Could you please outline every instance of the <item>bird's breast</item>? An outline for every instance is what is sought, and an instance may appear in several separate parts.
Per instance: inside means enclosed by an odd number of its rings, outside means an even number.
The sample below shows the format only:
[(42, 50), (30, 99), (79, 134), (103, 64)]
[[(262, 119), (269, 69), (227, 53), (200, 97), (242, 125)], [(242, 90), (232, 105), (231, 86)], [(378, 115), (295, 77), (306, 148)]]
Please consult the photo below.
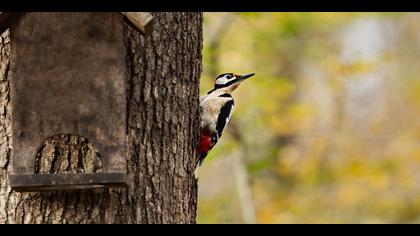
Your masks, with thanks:
[(211, 99), (204, 99), (200, 105), (202, 111), (201, 116), (201, 124), (202, 128), (206, 128), (214, 132), (216, 129), (216, 124), (218, 116), (220, 112), (221, 108), (225, 102), (221, 99), (213, 98), (214, 99), (209, 98)]

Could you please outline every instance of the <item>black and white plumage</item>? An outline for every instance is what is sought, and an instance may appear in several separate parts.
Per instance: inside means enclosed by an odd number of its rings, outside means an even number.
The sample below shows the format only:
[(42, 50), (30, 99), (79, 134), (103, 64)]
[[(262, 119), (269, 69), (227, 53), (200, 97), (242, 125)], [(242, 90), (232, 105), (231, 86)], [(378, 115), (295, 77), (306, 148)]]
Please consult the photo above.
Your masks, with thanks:
[(226, 73), (218, 76), (215, 82), (214, 88), (205, 95), (201, 97), (200, 102), (201, 117), (200, 134), (200, 139), (198, 147), (198, 165), (201, 165), (208, 153), (216, 144), (222, 135), (224, 130), (231, 120), (234, 108), (234, 100), (231, 94), (244, 80), (254, 75), (255, 74), (239, 75), (231, 73)]

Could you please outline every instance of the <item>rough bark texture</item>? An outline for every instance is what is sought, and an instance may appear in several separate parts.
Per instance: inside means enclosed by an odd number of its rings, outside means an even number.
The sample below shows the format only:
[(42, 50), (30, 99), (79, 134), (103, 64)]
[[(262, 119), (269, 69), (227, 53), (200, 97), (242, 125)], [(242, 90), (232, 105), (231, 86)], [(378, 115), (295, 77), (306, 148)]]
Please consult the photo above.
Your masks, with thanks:
[[(10, 45), (8, 32), (0, 36), (0, 223), (195, 223), (197, 200), (197, 183), (194, 176), (195, 144), (198, 138), (199, 113), (198, 109), (199, 87), (199, 79), (201, 71), (202, 25), (202, 13), (154, 13), (155, 20), (154, 31), (149, 37), (145, 38), (136, 30), (127, 24), (126, 31), (128, 70), (131, 75), (128, 82), (128, 153), (127, 160), (130, 185), (128, 189), (88, 190), (70, 192), (20, 193), (11, 191), (8, 182), (8, 175), (11, 171), (11, 132), (9, 82), (8, 76)], [(82, 137), (57, 135), (45, 143), (37, 158), (40, 173), (52, 173), (100, 172), (101, 166), (99, 155), (88, 141)]]

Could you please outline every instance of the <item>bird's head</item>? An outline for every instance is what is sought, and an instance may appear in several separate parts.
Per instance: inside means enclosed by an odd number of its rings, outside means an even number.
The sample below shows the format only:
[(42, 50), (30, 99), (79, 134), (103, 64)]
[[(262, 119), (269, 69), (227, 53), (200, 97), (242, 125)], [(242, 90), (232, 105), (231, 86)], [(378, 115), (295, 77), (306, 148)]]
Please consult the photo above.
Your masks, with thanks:
[(244, 75), (239, 75), (232, 73), (225, 73), (218, 76), (215, 81), (215, 89), (223, 89), (229, 92), (233, 92), (243, 81), (255, 75), (256, 74), (252, 73)]

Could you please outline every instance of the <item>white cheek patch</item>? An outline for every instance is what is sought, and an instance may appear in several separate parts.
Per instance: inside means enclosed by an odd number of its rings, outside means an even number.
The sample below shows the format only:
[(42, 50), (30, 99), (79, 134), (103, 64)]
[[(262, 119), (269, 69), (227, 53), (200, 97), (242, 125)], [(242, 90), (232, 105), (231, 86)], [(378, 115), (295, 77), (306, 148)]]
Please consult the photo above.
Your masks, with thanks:
[(224, 76), (225, 77), (218, 78), (215, 83), (219, 85), (225, 84), (228, 83), (229, 80)]

